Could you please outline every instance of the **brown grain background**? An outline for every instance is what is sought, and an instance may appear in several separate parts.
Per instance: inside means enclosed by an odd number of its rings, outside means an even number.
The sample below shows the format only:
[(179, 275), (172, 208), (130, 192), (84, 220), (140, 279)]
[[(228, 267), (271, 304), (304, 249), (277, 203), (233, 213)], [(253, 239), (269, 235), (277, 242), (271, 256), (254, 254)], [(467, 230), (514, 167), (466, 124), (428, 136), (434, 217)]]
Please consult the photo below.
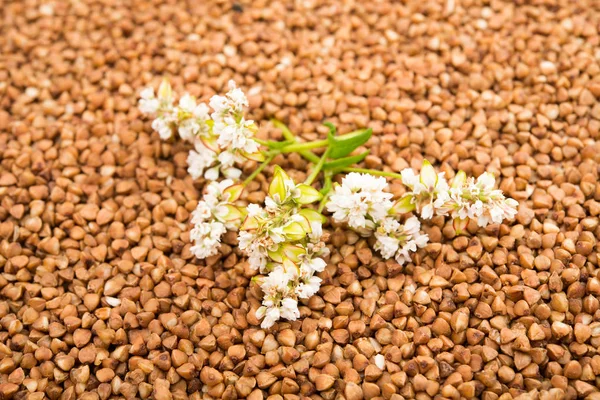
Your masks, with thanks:
[[(0, 12), (0, 397), (32, 400), (134, 398), (369, 399), (451, 398), (520, 399), (599, 398), (600, 344), (598, 254), (600, 191), (598, 180), (600, 105), (599, 3), (595, 1), (357, 1), (87, 1), (2, 1)], [(380, 260), (356, 234), (329, 226), (331, 254), (320, 293), (301, 306), (302, 319), (261, 331), (251, 310), (257, 308), (260, 292), (249, 280), (253, 274), (235, 246), (235, 234), (228, 234), (219, 255), (205, 261), (194, 260), (189, 250), (189, 217), (201, 193), (203, 181), (193, 182), (186, 172), (187, 144), (161, 142), (135, 106), (140, 89), (157, 85), (166, 76), (179, 94), (186, 90), (206, 101), (233, 79), (250, 95), (251, 115), (261, 127), (260, 137), (280, 138), (267, 119), (276, 116), (307, 141), (324, 136), (323, 120), (335, 122), (342, 133), (365, 125), (374, 129), (365, 166), (394, 171), (410, 166), (418, 169), (424, 156), (450, 177), (460, 168), (475, 176), (486, 170), (494, 173), (506, 194), (522, 202), (516, 220), (456, 237), (447, 221), (437, 217), (424, 227), (433, 242), (404, 267)], [(301, 181), (308, 166), (298, 156), (276, 159)], [(262, 201), (268, 174), (249, 187), (246, 201)], [(386, 357), (384, 371), (374, 364), (377, 351)], [(390, 190), (399, 195), (405, 190), (395, 181)], [(257, 166), (250, 162), (243, 167), (247, 173)]]

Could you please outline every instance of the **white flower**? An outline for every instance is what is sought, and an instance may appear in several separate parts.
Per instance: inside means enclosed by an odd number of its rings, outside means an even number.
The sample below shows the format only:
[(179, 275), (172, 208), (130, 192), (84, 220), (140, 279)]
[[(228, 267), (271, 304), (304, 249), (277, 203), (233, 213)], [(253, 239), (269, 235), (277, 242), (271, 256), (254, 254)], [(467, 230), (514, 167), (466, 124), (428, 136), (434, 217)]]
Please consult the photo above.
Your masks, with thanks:
[(425, 247), (428, 242), (428, 235), (420, 233), (420, 223), (417, 217), (408, 218), (404, 225), (401, 225), (391, 217), (387, 217), (378, 228), (375, 233), (376, 241), (374, 246), (375, 250), (379, 251), (384, 259), (395, 257), (396, 261), (401, 265), (411, 260), (411, 253), (415, 252), (419, 248)]
[(232, 117), (225, 117), (222, 122), (215, 122), (213, 129), (213, 132), (218, 135), (217, 142), (221, 148), (228, 149), (235, 149), (243, 151), (250, 154), (257, 152), (259, 147), (257, 142), (253, 140), (254, 133), (253, 128), (254, 121), (250, 120), (245, 120), (243, 117), (238, 121)]
[(229, 111), (229, 104), (228, 100), (225, 96), (213, 95), (209, 101), (209, 105), (213, 110), (212, 118), (216, 121), (221, 119), (223, 115)]
[(327, 266), (326, 262), (322, 259), (318, 257), (311, 258), (307, 257), (303, 257), (300, 267), (302, 271), (306, 271), (305, 274), (312, 274), (316, 272), (322, 272), (325, 268)]
[(267, 329), (274, 325), (280, 318), (281, 314), (279, 308), (275, 307), (268, 308), (263, 306), (258, 309), (256, 314), (257, 318), (264, 318), (261, 324), (261, 328)]
[(238, 234), (238, 247), (242, 250), (244, 250), (249, 249), (256, 236), (252, 233), (244, 230), (240, 230)]
[(267, 265), (268, 261), (266, 252), (261, 248), (257, 246), (252, 246), (247, 250), (248, 254), (248, 261), (251, 267), (258, 270), (263, 273)]
[[(194, 144), (195, 144), (195, 150), (190, 150), (187, 160), (188, 166), (187, 172), (191, 175), (193, 179), (197, 179), (201, 177), (205, 174), (205, 170), (209, 168), (215, 164), (217, 160), (217, 155), (211, 150), (205, 147), (200, 140), (196, 140)], [(204, 176), (208, 179), (210, 177)]]
[(235, 154), (228, 150), (226, 150), (220, 153), (219, 152), (218, 159), (219, 161), (223, 167), (230, 167), (234, 165), (236, 160)]
[(402, 180), (403, 184), (409, 187), (410, 188), (412, 188), (420, 183), (419, 180), (419, 176), (415, 174), (413, 169), (409, 168), (405, 169), (401, 171)]
[(219, 222), (203, 222), (195, 225), (190, 233), (190, 237), (195, 243), (190, 250), (197, 258), (202, 259), (217, 254), (220, 243), (221, 236), (225, 233), (226, 230), (225, 225)]
[(431, 219), (436, 211), (443, 216), (442, 205), (449, 197), (449, 187), (443, 173), (436, 173), (431, 164), (426, 160), (424, 160), (420, 174), (416, 175), (412, 169), (406, 169), (401, 172), (403, 184), (412, 190), (404, 196), (410, 197), (411, 201), (416, 207), (422, 218), (427, 219)]
[(157, 117), (152, 123), (152, 127), (159, 135), (162, 140), (168, 140), (172, 135), (172, 128), (170, 122), (166, 118), (162, 117)]
[(506, 198), (503, 194), (501, 190), (494, 189), (495, 183), (495, 177), (490, 173), (486, 172), (479, 176), (476, 180), (472, 178), (466, 178), (465, 174), (461, 170), (456, 176), (453, 181), (449, 196), (444, 199), (439, 199), (435, 202), (439, 215), (446, 215), (450, 213), (451, 217), (457, 220), (464, 221), (468, 219), (472, 219), (477, 221), (478, 226), (485, 227), (491, 222), (500, 224), (505, 219), (511, 219), (516, 215), (518, 204), (514, 199)]
[(197, 206), (195, 210), (192, 212), (192, 216), (191, 221), (193, 225), (199, 224), (211, 218), (212, 214), (211, 208), (206, 201), (200, 201)]
[(178, 131), (179, 135), (183, 140), (188, 141), (192, 141), (197, 133), (198, 133), (200, 129), (200, 124), (195, 120), (190, 118), (181, 122), (178, 127)]
[(384, 219), (392, 206), (391, 198), (392, 194), (383, 191), (388, 186), (385, 178), (372, 176), (368, 174), (350, 173), (343, 178), (341, 185), (336, 186), (327, 204), (327, 210), (333, 213), (332, 218), (337, 222), (346, 222), (352, 229), (374, 229), (376, 223)]
[(245, 95), (241, 89), (237, 88), (235, 82), (231, 80), (228, 84), (229, 88), (229, 92), (224, 96), (215, 95), (210, 99), (209, 104), (214, 111), (212, 117), (215, 122), (221, 121), (225, 117), (229, 115), (237, 117), (243, 112), (243, 108), (248, 106), (248, 101)]
[(237, 88), (235, 81), (231, 80), (228, 83), (229, 91), (227, 94), (228, 99), (232, 104), (234, 109), (238, 112), (242, 112), (244, 107), (248, 107), (249, 103), (245, 95), (241, 89)]
[(483, 172), (477, 179), (475, 185), (481, 192), (490, 192), (494, 190), (495, 180), (495, 179), (494, 175), (488, 172)]
[(197, 106), (194, 97), (187, 93), (186, 93), (180, 98), (179, 105), (179, 109), (183, 112), (187, 112), (192, 113), (193, 111), (196, 107)]
[(310, 242), (315, 244), (320, 242), (323, 236), (323, 234), (322, 223), (316, 222), (311, 222), (310, 227), (311, 225), (311, 231), (308, 235)]
[(157, 112), (159, 108), (160, 104), (159, 100), (155, 98), (154, 91), (152, 87), (147, 87), (141, 91), (140, 96), (141, 98), (139, 102), (139, 109), (142, 113), (149, 114), (153, 114)]
[(303, 299), (307, 299), (317, 293), (320, 287), (321, 281), (320, 277), (313, 276), (309, 278), (304, 282), (299, 284), (296, 288), (296, 293), (299, 298)]
[(292, 321), (296, 320), (300, 315), (300, 313), (298, 309), (297, 300), (290, 298), (284, 298), (281, 302), (281, 306), (280, 313), (281, 317), (286, 319)]
[(375, 236), (377, 240), (374, 246), (374, 249), (379, 252), (384, 259), (389, 259), (393, 257), (397, 252), (399, 248), (399, 240), (393, 237), (388, 236), (385, 234), (381, 234), (376, 232)]
[(261, 287), (266, 297), (274, 297), (278, 295), (278, 294), (284, 296), (288, 295), (290, 290), (289, 285), (290, 280), (294, 279), (294, 277), (290, 272), (279, 266), (272, 271), (262, 280)]
[(262, 217), (266, 216), (266, 213), (259, 205), (252, 203), (247, 205), (247, 212), (249, 217), (255, 217), (259, 216)]
[(202, 103), (197, 105), (194, 97), (186, 93), (181, 98), (179, 102), (179, 109), (177, 113), (179, 115), (183, 115), (184, 120), (181, 120), (178, 126), (178, 131), (181, 138), (187, 141), (192, 141), (197, 135), (204, 136), (208, 135), (209, 128), (206, 122), (209, 118), (208, 112), (209, 110), (207, 106)]

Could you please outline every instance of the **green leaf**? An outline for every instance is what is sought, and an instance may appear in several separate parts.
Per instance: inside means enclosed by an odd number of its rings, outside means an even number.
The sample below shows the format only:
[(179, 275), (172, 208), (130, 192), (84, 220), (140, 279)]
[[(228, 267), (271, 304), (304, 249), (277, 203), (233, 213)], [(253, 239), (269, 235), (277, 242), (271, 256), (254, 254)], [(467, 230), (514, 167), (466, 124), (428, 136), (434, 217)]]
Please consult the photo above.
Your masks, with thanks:
[(226, 207), (228, 211), (226, 215), (223, 216), (223, 219), (228, 222), (229, 222), (241, 219), (243, 215), (241, 211), (236, 206), (229, 204), (225, 204), (224, 206)]
[(326, 162), (323, 166), (323, 170), (339, 171), (350, 166), (358, 163), (364, 160), (371, 150), (366, 151), (357, 155), (340, 158), (329, 162)]
[(335, 136), (330, 132), (328, 136), (328, 141), (329, 141), (331, 150), (328, 156), (333, 159), (337, 159), (348, 156), (351, 153), (357, 148), (367, 142), (370, 138), (372, 134), (372, 129), (370, 128), (358, 130), (341, 136)]
[(274, 262), (278, 263), (280, 263), (283, 261), (284, 257), (281, 247), (275, 251), (267, 250), (267, 253), (270, 259), (271, 258)]
[(333, 123), (329, 122), (325, 122), (322, 124), (328, 127), (330, 131), (329, 134), (333, 136), (335, 136), (337, 133), (337, 129)]
[(256, 217), (246, 217), (240, 228), (242, 230), (253, 230), (258, 228), (259, 227), (259, 223)]

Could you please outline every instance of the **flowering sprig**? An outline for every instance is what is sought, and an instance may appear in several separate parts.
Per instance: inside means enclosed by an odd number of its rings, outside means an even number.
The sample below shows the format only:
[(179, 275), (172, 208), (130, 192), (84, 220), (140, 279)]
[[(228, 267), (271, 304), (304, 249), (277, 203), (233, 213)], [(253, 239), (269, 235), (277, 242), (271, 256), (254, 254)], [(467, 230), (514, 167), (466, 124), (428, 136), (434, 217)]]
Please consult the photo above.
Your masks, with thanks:
[(298, 299), (307, 299), (319, 290), (321, 279), (314, 274), (323, 271), (327, 263), (321, 258), (329, 254), (329, 249), (324, 245), (322, 226), (324, 218), (320, 213), (305, 206), (321, 199), (321, 193), (307, 184), (297, 184), (280, 168), (276, 166), (273, 179), (270, 185), (264, 208), (253, 204), (248, 206), (248, 214), (239, 231), (239, 248), (248, 254), (248, 260), (252, 268), (266, 275), (256, 279), (265, 295), (262, 306), (255, 312), (258, 318), (264, 318), (262, 325), (265, 329), (271, 326), (281, 317), (293, 321), (299, 316)]
[(470, 219), (477, 221), (478, 226), (484, 227), (491, 223), (500, 223), (505, 219), (512, 219), (517, 213), (518, 201), (505, 197), (501, 190), (495, 189), (495, 178), (491, 173), (485, 172), (477, 178), (467, 178), (464, 171), (459, 171), (454, 178), (450, 186), (442, 173), (437, 174), (429, 162), (424, 160), (420, 174), (416, 175), (412, 169), (405, 169), (401, 173), (403, 183), (412, 190), (395, 203), (393, 208), (395, 213), (403, 213), (415, 211), (424, 219), (430, 219), (434, 215), (451, 216), (456, 231), (461, 232), (467, 224)]
[(238, 179), (241, 175), (241, 170), (236, 167), (248, 159), (263, 161), (265, 157), (259, 151), (260, 145), (254, 137), (257, 127), (252, 120), (245, 120), (243, 108), (248, 106), (248, 99), (233, 81), (229, 81), (229, 92), (224, 96), (214, 95), (210, 100), (210, 107), (203, 103), (197, 104), (196, 99), (187, 93), (181, 97), (177, 106), (174, 105), (175, 96), (169, 83), (165, 79), (161, 84), (156, 98), (152, 88), (147, 88), (142, 91), (138, 109), (144, 113), (156, 116), (151, 126), (163, 140), (170, 140), (176, 131), (180, 138), (193, 143), (194, 147), (188, 155), (188, 171), (195, 180), (203, 176), (208, 180), (217, 180), (221, 173), (225, 178)]
[(191, 221), (194, 226), (190, 233), (190, 237), (195, 242), (190, 251), (198, 258), (201, 259), (217, 254), (220, 243), (221, 236), (228, 230), (237, 230), (241, 223), (245, 212), (243, 208), (239, 207), (234, 204), (239, 198), (243, 190), (242, 184), (236, 184), (231, 180), (227, 179), (220, 182), (211, 182), (207, 187), (203, 198), (198, 204), (196, 209), (192, 213)]
[(333, 194), (329, 197), (329, 201), (326, 205), (328, 211), (333, 213), (332, 219), (339, 223), (347, 223), (349, 227), (361, 233), (365, 236), (370, 236), (380, 222), (381, 223), (386, 217), (393, 204), (391, 201), (392, 194), (384, 191), (387, 187), (387, 182), (385, 178), (381, 177), (377, 177), (367, 174), (362, 174), (353, 172), (344, 177), (341, 185), (336, 185), (333, 190)]
[(375, 235), (376, 241), (374, 248), (381, 254), (384, 259), (394, 258), (401, 265), (410, 260), (410, 253), (426, 245), (428, 241), (428, 235), (420, 233), (420, 223), (417, 218), (411, 217), (402, 225), (399, 220), (400, 214), (394, 213), (392, 199), (392, 194), (384, 191), (388, 187), (385, 178), (353, 172), (342, 178), (342, 184), (335, 186), (326, 206), (328, 211), (333, 213), (331, 218), (338, 223), (345, 223), (351, 228), (366, 237)]
[[(254, 312), (264, 328), (268, 328), (281, 318), (294, 321), (301, 315), (297, 304), (318, 292), (322, 280), (317, 275), (325, 269), (329, 250), (325, 245), (328, 234), (322, 229), (327, 220), (320, 212), (326, 208), (333, 221), (354, 230), (364, 237), (374, 236), (373, 248), (385, 259), (393, 258), (401, 265), (411, 261), (412, 253), (427, 245), (429, 237), (421, 231), (420, 217), (425, 220), (437, 216), (451, 216), (457, 234), (473, 219), (481, 227), (515, 217), (518, 203), (495, 188), (495, 178), (487, 172), (476, 178), (467, 178), (465, 172), (459, 171), (449, 185), (444, 173), (438, 173), (426, 159), (418, 174), (410, 168), (398, 173), (354, 167), (369, 155), (369, 150), (355, 152), (371, 138), (371, 129), (362, 129), (343, 135), (337, 135), (335, 125), (324, 123), (330, 129), (327, 138), (301, 143), (286, 126), (277, 121), (272, 121), (283, 133), (284, 141), (263, 141), (255, 136), (259, 129), (254, 122), (245, 118), (244, 111), (249, 104), (245, 94), (230, 81), (227, 94), (212, 96), (208, 105), (197, 102), (191, 95), (184, 94), (175, 106), (175, 96), (168, 82), (163, 81), (156, 97), (152, 88), (142, 91), (139, 107), (142, 113), (154, 115), (152, 126), (163, 140), (171, 140), (175, 132), (183, 140), (191, 142), (193, 147), (188, 156), (188, 171), (194, 180), (203, 177), (209, 181), (202, 199), (192, 214), (191, 251), (198, 259), (217, 255), (222, 235), (227, 231), (238, 231), (238, 247), (247, 255), (249, 266), (259, 274), (253, 278), (263, 292), (262, 305)], [(240, 200), (244, 188), (278, 156), (295, 152), (314, 165), (305, 183), (296, 184), (280, 167), (276, 165), (264, 204), (249, 204)], [(393, 195), (388, 191), (386, 178), (400, 179), (409, 190), (400, 199), (393, 201)], [(259, 165), (242, 182), (240, 165), (249, 160), (259, 161)], [(333, 176), (347, 172), (340, 184), (333, 184)], [(311, 186), (322, 174), (322, 182), (320, 192)], [(320, 158), (311, 150), (325, 148)], [(318, 210), (310, 207), (320, 200)], [(218, 183), (221, 176), (227, 178)]]
[(447, 182), (444, 177), (444, 173), (437, 173), (431, 164), (424, 159), (420, 174), (416, 175), (413, 170), (409, 168), (405, 169), (401, 172), (402, 181), (410, 190), (403, 199), (403, 202), (398, 203), (396, 210), (399, 211), (398, 207), (405, 206), (407, 207), (401, 211), (408, 212), (414, 209), (425, 219), (429, 219), (433, 217), (436, 203), (436, 201), (444, 201), (449, 197), (448, 194), (449, 187)]
[(424, 248), (429, 240), (429, 235), (420, 233), (420, 222), (415, 216), (408, 218), (403, 225), (394, 216), (388, 216), (377, 228), (375, 232), (376, 242), (374, 246), (375, 250), (379, 251), (384, 259), (394, 258), (401, 265), (411, 261), (411, 253), (416, 252), (418, 248)]

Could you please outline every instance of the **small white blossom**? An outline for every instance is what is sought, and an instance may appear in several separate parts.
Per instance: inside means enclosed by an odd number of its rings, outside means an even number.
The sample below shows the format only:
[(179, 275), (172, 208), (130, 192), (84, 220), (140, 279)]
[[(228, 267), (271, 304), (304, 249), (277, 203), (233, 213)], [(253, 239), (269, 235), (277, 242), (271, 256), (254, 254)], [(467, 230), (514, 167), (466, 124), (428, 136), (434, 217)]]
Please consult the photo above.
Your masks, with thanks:
[(428, 235), (420, 233), (420, 221), (415, 217), (411, 217), (402, 225), (389, 216), (378, 228), (375, 233), (376, 241), (374, 246), (375, 250), (379, 251), (384, 259), (388, 259), (394, 257), (398, 263), (402, 265), (411, 260), (411, 253), (416, 252), (418, 248), (425, 247), (428, 242)]
[(183, 140), (189, 141), (193, 141), (196, 136), (207, 136), (209, 129), (207, 122), (209, 119), (209, 108), (203, 103), (197, 105), (194, 97), (186, 93), (181, 98), (179, 102), (177, 115), (180, 116), (180, 121), (178, 127), (178, 133)]
[(237, 88), (235, 81), (231, 80), (228, 82), (229, 92), (226, 94), (229, 100), (232, 104), (234, 109), (238, 112), (242, 112), (244, 107), (248, 107), (249, 104), (246, 96), (241, 89)]
[(261, 288), (266, 297), (288, 296), (290, 293), (289, 281), (295, 279), (295, 276), (291, 272), (284, 269), (283, 267), (279, 266), (269, 273), (266, 277), (262, 279)]
[[(193, 179), (197, 179), (205, 175), (205, 171), (214, 165), (217, 161), (217, 154), (204, 146), (200, 140), (195, 140), (195, 149), (190, 151), (187, 159), (188, 167), (187, 171), (191, 175)], [(204, 177), (208, 179), (208, 175)]]
[[(253, 139), (257, 128), (253, 121), (244, 119), (244, 108), (248, 106), (248, 101), (242, 90), (236, 87), (233, 81), (229, 81), (229, 90), (225, 96), (213, 96), (210, 100), (211, 114), (208, 106), (203, 103), (198, 104), (195, 98), (187, 93), (181, 96), (176, 106), (172, 105), (175, 97), (168, 82), (163, 80), (156, 97), (152, 88), (146, 88), (140, 93), (139, 109), (146, 114), (154, 114), (152, 127), (159, 135), (162, 140), (169, 140), (176, 131), (181, 139), (195, 143), (195, 149), (190, 152), (188, 159), (189, 173), (196, 179), (202, 176), (209, 180), (217, 180), (221, 174), (227, 178), (237, 179), (242, 175), (238, 166), (249, 158), (256, 159), (260, 144)], [(199, 147), (196, 143), (201, 138), (206, 146)]]
[(153, 114), (157, 112), (159, 108), (160, 104), (159, 100), (155, 98), (154, 92), (153, 88), (149, 87), (142, 90), (140, 94), (139, 108), (142, 113), (149, 114)]
[(244, 93), (238, 88), (233, 80), (228, 81), (229, 91), (225, 96), (214, 95), (210, 100), (209, 105), (214, 110), (212, 117), (215, 122), (220, 121), (228, 115), (239, 116), (243, 111), (244, 107), (248, 107), (248, 101)]
[(296, 293), (299, 298), (303, 299), (307, 299), (314, 295), (318, 292), (322, 280), (319, 277), (313, 276), (309, 278), (304, 282), (300, 283), (296, 288)]
[(217, 142), (221, 148), (229, 148), (233, 150), (240, 150), (250, 154), (257, 152), (259, 147), (257, 142), (253, 140), (254, 132), (253, 127), (255, 123), (251, 120), (246, 120), (242, 118), (238, 121), (232, 117), (227, 117), (220, 121), (215, 122), (213, 129), (214, 133), (218, 135), (218, 140)]
[(343, 178), (341, 185), (335, 187), (334, 192), (330, 197), (327, 206), (327, 210), (333, 214), (332, 218), (337, 222), (347, 222), (349, 227), (359, 230), (373, 230), (376, 224), (385, 218), (389, 211), (392, 205), (391, 199), (393, 195), (383, 191), (388, 186), (385, 178), (372, 176), (368, 174), (350, 173)]
[(202, 259), (217, 254), (220, 243), (221, 236), (225, 233), (226, 230), (225, 225), (219, 222), (202, 222), (195, 226), (190, 233), (190, 237), (195, 243), (190, 250), (196, 257)]
[(375, 235), (377, 239), (377, 241), (374, 246), (375, 250), (379, 251), (379, 252), (384, 259), (389, 259), (395, 256), (398, 251), (399, 247), (399, 240), (393, 237), (388, 236), (385, 234), (380, 234), (376, 233)]
[(172, 128), (171, 123), (167, 117), (157, 117), (152, 123), (152, 127), (157, 133), (158, 131), (159, 137), (163, 140), (167, 140), (172, 137), (173, 132)]
[(259, 319), (263, 318), (261, 325), (262, 329), (267, 329), (274, 325), (280, 318), (281, 314), (279, 308), (273, 307), (268, 308), (265, 306), (263, 306), (258, 309), (255, 316)]
[(445, 201), (449, 197), (448, 193), (449, 187), (443, 172), (437, 174), (429, 162), (424, 161), (420, 174), (416, 175), (412, 169), (405, 169), (401, 172), (403, 184), (412, 190), (405, 195), (410, 198), (423, 219), (428, 219), (432, 218), (440, 201)]
[(505, 197), (501, 190), (494, 189), (495, 183), (495, 179), (492, 174), (485, 172), (476, 179), (472, 178), (466, 178), (464, 173), (461, 172), (456, 176), (450, 189), (448, 197), (436, 200), (436, 206), (440, 215), (445, 215), (450, 214), (451, 217), (458, 220), (472, 219), (477, 221), (478, 226), (483, 227), (487, 226), (491, 222), (499, 224), (505, 219), (513, 219), (517, 212), (518, 202), (513, 199)]
[(283, 298), (281, 304), (280, 313), (281, 317), (291, 321), (294, 321), (301, 316), (298, 308), (298, 304), (296, 299), (288, 298)]

